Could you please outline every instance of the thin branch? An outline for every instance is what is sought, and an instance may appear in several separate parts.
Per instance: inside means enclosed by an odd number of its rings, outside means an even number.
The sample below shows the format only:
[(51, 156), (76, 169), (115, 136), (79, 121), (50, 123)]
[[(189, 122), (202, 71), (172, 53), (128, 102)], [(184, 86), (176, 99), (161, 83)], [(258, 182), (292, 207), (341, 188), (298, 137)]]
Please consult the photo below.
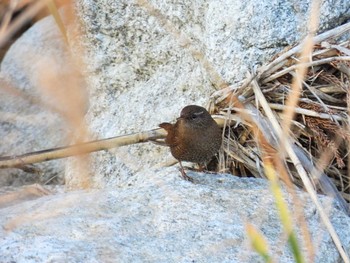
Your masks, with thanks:
[(265, 84), (274, 80), (292, 71), (294, 71), (299, 67), (297, 66), (302, 65), (306, 67), (312, 67), (321, 65), (329, 63), (335, 61), (350, 61), (350, 56), (341, 56), (337, 57), (333, 57), (322, 59), (315, 61), (304, 63), (300, 63), (296, 65), (291, 66), (273, 74), (266, 78), (261, 80), (261, 84)]
[[(291, 107), (289, 108), (295, 112), (295, 113), (313, 117), (317, 117), (317, 118), (334, 120), (345, 121), (346, 119), (338, 115), (332, 115), (324, 113), (319, 113), (315, 111), (301, 108), (297, 107)], [(271, 109), (280, 110), (286, 110), (286, 109), (288, 106), (280, 104), (274, 103), (268, 103), (268, 105)]]
[(25, 154), (16, 156), (10, 156), (0, 157), (0, 168), (19, 168), (29, 164), (47, 161), (64, 158), (72, 156), (85, 154), (89, 153), (132, 144), (141, 143), (149, 141), (153, 141), (157, 139), (164, 138), (166, 134), (165, 130), (159, 128), (152, 130), (128, 135), (115, 137), (99, 140), (83, 143), (65, 147), (54, 148)]
[[(259, 69), (259, 73), (262, 77), (270, 75), (272, 72), (276, 72), (279, 68), (283, 67), (287, 61), (287, 57), (288, 58), (296, 54), (301, 52), (303, 47), (303, 42), (280, 56), (268, 65), (264, 66)], [(350, 31), (350, 22), (323, 33), (314, 37), (313, 39), (313, 43), (316, 44), (320, 43), (325, 40), (330, 38), (334, 38), (343, 34), (348, 31)]]

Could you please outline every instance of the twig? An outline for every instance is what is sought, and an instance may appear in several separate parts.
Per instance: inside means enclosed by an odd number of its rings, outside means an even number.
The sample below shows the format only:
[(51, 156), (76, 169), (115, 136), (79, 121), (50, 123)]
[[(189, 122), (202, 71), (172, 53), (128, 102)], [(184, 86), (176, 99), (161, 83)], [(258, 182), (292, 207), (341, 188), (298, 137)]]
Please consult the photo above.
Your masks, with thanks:
[(59, 29), (66, 44), (68, 44), (68, 40), (67, 33), (66, 29), (60, 14), (59, 13), (56, 4), (53, 0), (49, 0), (51, 1), (48, 1), (47, 5), (50, 12), (54, 18), (55, 21)]
[[(342, 117), (338, 115), (332, 115), (324, 113), (319, 113), (315, 111), (301, 108), (297, 107), (292, 107), (291, 110), (294, 110), (295, 113), (313, 117), (315, 117), (323, 119), (332, 119), (341, 121), (345, 121), (345, 118)], [(286, 109), (288, 106), (280, 104), (272, 103), (268, 103), (268, 105), (271, 109), (280, 110), (286, 110)]]
[(12, 156), (0, 157), (0, 168), (19, 168), (29, 164), (53, 160), (78, 155), (86, 154), (92, 152), (99, 151), (121, 146), (155, 140), (157, 139), (164, 138), (166, 134), (165, 130), (159, 128), (152, 130), (128, 135), (115, 137), (83, 143), (65, 147), (54, 148), (25, 154), (16, 156)]
[[(298, 53), (302, 50), (304, 43), (301, 43), (280, 56), (268, 65), (264, 66), (259, 69), (259, 73), (262, 77), (270, 75), (273, 72), (275, 72), (280, 68), (284, 66), (288, 58)], [(350, 22), (323, 33), (314, 37), (313, 39), (313, 43), (316, 44), (320, 43), (325, 40), (331, 38), (337, 37), (337, 36), (341, 35), (350, 30)]]
[(291, 66), (287, 68), (273, 74), (266, 78), (261, 80), (261, 84), (265, 84), (274, 80), (288, 73), (297, 69), (299, 65), (302, 65), (306, 67), (312, 67), (321, 65), (329, 63), (335, 61), (350, 61), (350, 56), (340, 56), (338, 57), (332, 57), (318, 60), (310, 62), (304, 63), (300, 63), (296, 65)]

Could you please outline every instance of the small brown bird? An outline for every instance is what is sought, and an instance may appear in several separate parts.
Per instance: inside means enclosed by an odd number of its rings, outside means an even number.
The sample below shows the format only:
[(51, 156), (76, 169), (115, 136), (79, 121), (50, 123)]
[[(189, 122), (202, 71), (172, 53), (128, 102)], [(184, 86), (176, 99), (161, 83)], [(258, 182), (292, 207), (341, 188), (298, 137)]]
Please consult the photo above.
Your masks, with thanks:
[(211, 160), (211, 159), (218, 151), (220, 149), (222, 140), (221, 135), (221, 130), (215, 121), (205, 108), (195, 105), (190, 105), (183, 108), (180, 116), (175, 124), (165, 123), (161, 123), (159, 126), (167, 131), (167, 136), (164, 143), (169, 146), (172, 154), (179, 162), (181, 169), (181, 173), (184, 179), (192, 181), (186, 174), (182, 165), (181, 161), (187, 161), (197, 163), (201, 165)]

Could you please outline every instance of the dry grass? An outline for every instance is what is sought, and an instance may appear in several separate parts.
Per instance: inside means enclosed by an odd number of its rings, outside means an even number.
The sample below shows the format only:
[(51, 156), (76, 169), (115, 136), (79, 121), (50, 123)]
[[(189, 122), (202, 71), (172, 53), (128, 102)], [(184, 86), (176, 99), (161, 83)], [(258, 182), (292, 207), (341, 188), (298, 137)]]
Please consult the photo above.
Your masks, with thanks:
[[(350, 59), (345, 52), (349, 52), (350, 45), (348, 41), (335, 45), (331, 45), (326, 42), (316, 46), (312, 54), (312, 62), (316, 65), (309, 68), (301, 90), (301, 97), (298, 101), (298, 107), (291, 107), (286, 104), (286, 100), (292, 90), (291, 83), (296, 71), (281, 69), (268, 75), (256, 76), (249, 86), (243, 85), (234, 89), (233, 94), (240, 98), (240, 102), (244, 105), (245, 111), (256, 119), (260, 118), (266, 122), (270, 122), (259, 102), (253, 87), (254, 82), (268, 103), (268, 106), (280, 123), (285, 119), (283, 112), (288, 109), (296, 115), (291, 127), (291, 135), (297, 146), (309, 157), (311, 163), (315, 164), (324, 153), (330, 153), (334, 156), (326, 166), (325, 173), (333, 182), (346, 200), (350, 202), (350, 181), (348, 175), (348, 163), (347, 159), (348, 151), (347, 142), (349, 137), (348, 124), (348, 107), (347, 109), (350, 63), (344, 59)], [(260, 177), (265, 177), (262, 173), (262, 160), (260, 150), (257, 146), (256, 139), (250, 128), (249, 119), (246, 123), (242, 121), (238, 127), (230, 128), (226, 131), (225, 150), (226, 156), (225, 165), (232, 173)], [(232, 118), (231, 114), (240, 115), (243, 110), (232, 104), (228, 104), (226, 99), (233, 95), (227, 92), (226, 95), (216, 100), (217, 108), (220, 114), (226, 118)], [(286, 160), (286, 166), (289, 175), (298, 186), (303, 185), (295, 168)], [(291, 56), (284, 61), (290, 70), (298, 62)], [(277, 151), (278, 148), (277, 141), (278, 135), (273, 133), (274, 138), (270, 142)], [(259, 120), (257, 125), (263, 130), (270, 127)], [(341, 139), (341, 143), (336, 143), (337, 136)], [(264, 134), (268, 139), (272, 135)]]
[[(30, 54), (35, 57), (36, 65), (38, 86), (33, 87), (33, 92), (43, 96), (34, 98), (31, 92), (26, 91), (7, 83), (2, 78), (0, 81), (2, 91), (10, 96), (15, 96), (30, 104), (38, 105), (48, 112), (59, 115), (59, 118), (65, 121), (67, 133), (71, 137), (66, 139), (70, 144), (79, 143), (89, 140), (89, 134), (85, 125), (84, 116), (86, 109), (87, 99), (79, 82), (82, 78), (83, 64), (76, 60), (78, 56), (71, 56), (64, 64), (71, 65), (70, 70), (63, 70), (58, 74), (57, 69), (53, 66), (56, 62), (55, 58), (42, 56), (42, 54)], [(9, 43), (13, 42), (18, 37), (18, 33), (26, 29), (22, 27), (29, 21), (35, 22), (45, 16), (52, 14), (67, 46), (67, 52), (70, 52), (65, 26), (57, 10), (57, 6), (67, 5), (66, 20), (70, 21), (74, 21), (74, 12), (69, 0), (41, 0), (37, 1), (29, 0), (24, 1), (7, 1), (1, 5), (1, 11), (5, 14), (0, 21), (0, 49), (6, 49)], [(80, 174), (81, 174), (81, 187), (86, 188), (90, 187), (87, 165), (83, 164)], [(87, 157), (79, 156), (80, 163), (85, 163)], [(36, 176), (38, 183), (43, 181)], [(62, 79), (64, 79), (64, 87), (62, 87)], [(11, 145), (11, 140), (5, 142)], [(46, 171), (40, 171), (41, 175)], [(25, 171), (28, 167), (23, 167)]]
[[(249, 74), (245, 82), (242, 86), (233, 89), (229, 88), (216, 94), (217, 98), (215, 103), (219, 112), (225, 119), (230, 120), (234, 114), (244, 120), (236, 128), (227, 127), (225, 133), (224, 147), (225, 155), (223, 166), (229, 168), (231, 173), (259, 177), (269, 177), (266, 168), (271, 166), (280, 174), (280, 179), (289, 185), (293, 183), (306, 189), (319, 211), (323, 221), (327, 227), (343, 258), (347, 263), (348, 258), (323, 208), (320, 204), (314, 190), (326, 194), (335, 198), (343, 211), (350, 216), (349, 199), (350, 184), (347, 159), (348, 153), (348, 100), (350, 47), (349, 41), (337, 43), (335, 37), (345, 28), (349, 28), (349, 23), (329, 33), (321, 44), (316, 45), (313, 50), (307, 44), (305, 49), (294, 48), (294, 53), (288, 51), (279, 55), (271, 64), (264, 67), (257, 73)], [(296, 205), (297, 198), (293, 192), (293, 188), (289, 188), (293, 194)], [(273, 69), (266, 74), (267, 69)], [(310, 240), (306, 234), (305, 239)]]

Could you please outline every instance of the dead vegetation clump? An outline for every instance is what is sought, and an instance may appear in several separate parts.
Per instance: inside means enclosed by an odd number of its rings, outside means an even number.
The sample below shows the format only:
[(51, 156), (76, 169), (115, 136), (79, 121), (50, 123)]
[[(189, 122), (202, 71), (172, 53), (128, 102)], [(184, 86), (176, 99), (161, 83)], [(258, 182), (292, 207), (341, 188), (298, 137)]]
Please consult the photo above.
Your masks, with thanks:
[[(308, 68), (300, 92), (298, 103), (292, 107), (287, 106), (287, 99), (293, 91), (291, 84), (298, 73), (299, 53), (297, 47), (281, 53), (268, 65), (248, 76), (244, 83), (238, 88), (228, 88), (215, 94), (215, 102), (219, 112), (227, 120), (233, 120), (237, 126), (226, 127), (224, 145), (224, 157), (221, 161), (221, 168), (242, 176), (265, 177), (263, 169), (263, 157), (267, 154), (271, 159), (276, 161), (276, 155), (289, 178), (284, 178), (281, 171), (282, 180), (289, 180), (300, 187), (304, 185), (296, 168), (289, 158), (283, 158), (284, 140), (289, 140), (301, 163), (311, 178), (314, 186), (319, 191), (343, 200), (343, 208), (349, 210), (348, 205), (344, 201), (350, 202), (349, 151), (349, 114), (350, 40), (338, 43), (329, 36), (323, 42), (316, 44), (307, 64)], [(292, 112), (294, 118), (288, 132), (282, 136), (276, 130), (272, 119), (276, 118), (279, 123), (283, 123), (286, 112)], [(255, 126), (267, 141), (262, 145), (254, 127)], [(268, 115), (268, 111), (274, 115)], [(286, 56), (289, 51), (290, 55)]]

